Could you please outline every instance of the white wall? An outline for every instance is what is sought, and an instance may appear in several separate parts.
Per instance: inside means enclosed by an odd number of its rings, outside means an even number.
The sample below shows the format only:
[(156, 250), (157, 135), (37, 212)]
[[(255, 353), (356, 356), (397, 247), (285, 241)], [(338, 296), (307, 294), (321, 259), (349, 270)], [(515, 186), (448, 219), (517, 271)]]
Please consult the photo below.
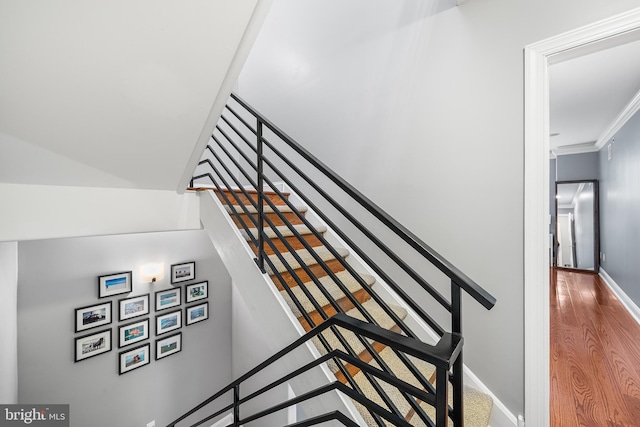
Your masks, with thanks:
[[(71, 427), (139, 427), (155, 419), (157, 427), (166, 425), (231, 381), (231, 279), (203, 230), (186, 231), (27, 241), (18, 243), (19, 275), (18, 298), (18, 397), (20, 403), (70, 403)], [(208, 280), (209, 319), (189, 326), (182, 325), (182, 352), (155, 361), (155, 315), (154, 292), (170, 288), (170, 264), (196, 261), (196, 281)], [(118, 344), (118, 326), (132, 321), (118, 322), (118, 299), (150, 292), (152, 308), (149, 314), (151, 334), (149, 341), (153, 359), (150, 364), (119, 376), (118, 367)], [(110, 352), (74, 363), (74, 339), (94, 331), (74, 332), (74, 309), (101, 302), (111, 300), (114, 307), (112, 324), (95, 330), (112, 329), (113, 340)], [(133, 270), (133, 293), (98, 300), (98, 275)], [(152, 285), (141, 278), (140, 266), (150, 262), (164, 262), (164, 278)], [(180, 308), (184, 312), (185, 284), (194, 282), (180, 283), (183, 303)]]
[(0, 378), (0, 402), (4, 404), (17, 404), (18, 393), (17, 370), (17, 302), (18, 264), (17, 258), (18, 250), (17, 242), (5, 242), (0, 244), (0, 349)]
[[(242, 293), (237, 290), (238, 285), (232, 284), (232, 328), (233, 332), (232, 343), (232, 376), (236, 379), (251, 370), (274, 354), (269, 343), (263, 333), (263, 329), (256, 325), (255, 316), (242, 298)], [(241, 414), (249, 414), (258, 411), (288, 400), (286, 384), (272, 389), (267, 393), (243, 405)], [(280, 377), (273, 369), (268, 368), (243, 385), (242, 392), (243, 396), (268, 384)], [(272, 427), (287, 425), (287, 411), (281, 411), (260, 420), (260, 426)]]
[(432, 16), (430, 4), (405, 0), (357, 0), (346, 4), (338, 0), (276, 1), (239, 79), (239, 94), (447, 258), (499, 299), (497, 305), (489, 313), (468, 298), (464, 299), (465, 362), (515, 414), (524, 413), (523, 268), (523, 48), (529, 44), (640, 5), (640, 0), (622, 0), (614, 2), (567, 0), (560, 2), (552, 0), (470, 0), (461, 6)]
[(141, 232), (200, 229), (199, 198), (194, 193), (178, 194), (174, 191), (119, 189), (4, 184), (0, 183), (0, 199), (5, 201), (0, 226), (0, 241), (27, 240)]

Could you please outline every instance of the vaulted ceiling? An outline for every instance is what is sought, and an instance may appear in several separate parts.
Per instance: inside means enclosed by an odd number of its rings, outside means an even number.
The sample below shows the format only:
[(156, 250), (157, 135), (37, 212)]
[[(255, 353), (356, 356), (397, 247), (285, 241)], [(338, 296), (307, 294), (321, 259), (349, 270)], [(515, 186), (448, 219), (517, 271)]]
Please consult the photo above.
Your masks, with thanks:
[(67, 185), (75, 186), (177, 190), (196, 153), (198, 158), (204, 148), (201, 143), (210, 133), (212, 109), (219, 98), (226, 99), (236, 79), (243, 59), (238, 52), (252, 32), (259, 0), (202, 0), (183, 2), (160, 0), (89, 2), (82, 0), (2, 0), (0, 6), (0, 183)]

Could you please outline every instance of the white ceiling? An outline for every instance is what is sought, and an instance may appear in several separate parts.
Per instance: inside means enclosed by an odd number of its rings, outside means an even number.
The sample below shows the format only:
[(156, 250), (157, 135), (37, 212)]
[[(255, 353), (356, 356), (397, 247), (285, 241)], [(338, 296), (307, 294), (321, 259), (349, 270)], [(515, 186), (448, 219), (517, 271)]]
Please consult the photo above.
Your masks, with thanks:
[[(555, 64), (549, 67), (550, 99), (550, 140), (551, 150), (559, 154), (566, 152), (587, 152), (596, 150), (595, 143), (640, 90), (640, 40), (628, 43)], [(560, 135), (553, 136), (554, 132)]]
[(208, 139), (206, 126), (215, 100), (229, 95), (223, 93), (227, 81), (236, 81), (230, 67), (235, 63), (238, 49), (252, 20), (258, 0), (245, 1), (229, 0), (177, 2), (165, 0), (90, 2), (75, 0), (40, 1), (4, 0), (0, 3), (0, 183), (177, 190), (200, 140)]

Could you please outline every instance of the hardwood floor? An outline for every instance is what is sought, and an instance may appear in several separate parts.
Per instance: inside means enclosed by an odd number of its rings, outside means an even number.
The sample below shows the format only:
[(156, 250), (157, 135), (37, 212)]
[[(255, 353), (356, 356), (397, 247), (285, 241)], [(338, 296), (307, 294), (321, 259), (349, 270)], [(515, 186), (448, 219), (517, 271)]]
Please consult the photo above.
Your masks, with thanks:
[(589, 426), (625, 427), (640, 426), (640, 327), (598, 275), (551, 269), (550, 320), (551, 344), (550, 367), (551, 426), (558, 427)]

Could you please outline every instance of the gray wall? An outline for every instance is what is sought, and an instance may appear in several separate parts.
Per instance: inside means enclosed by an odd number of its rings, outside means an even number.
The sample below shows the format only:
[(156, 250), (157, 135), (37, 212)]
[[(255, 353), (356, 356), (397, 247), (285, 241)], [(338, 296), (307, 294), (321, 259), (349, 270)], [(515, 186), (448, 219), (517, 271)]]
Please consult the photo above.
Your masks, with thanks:
[(17, 242), (1, 242), (0, 247), (0, 370), (0, 403), (10, 404), (17, 403), (18, 393), (17, 370), (17, 311), (18, 249)]
[(565, 155), (561, 155), (557, 156), (557, 181), (581, 180), (598, 179), (599, 175), (599, 169), (598, 152), (592, 152), (590, 153), (585, 153)]
[[(18, 395), (20, 403), (69, 403), (71, 413), (71, 425), (77, 427), (140, 427), (155, 419), (157, 427), (164, 425), (231, 381), (231, 286), (230, 279), (205, 232), (200, 230), (20, 242), (18, 246), (19, 271), (18, 288)], [(151, 292), (151, 328), (152, 360), (150, 364), (124, 374), (118, 375), (117, 326), (131, 321), (117, 322), (118, 310), (114, 307), (114, 320), (110, 327), (114, 336), (113, 351), (74, 363), (74, 338), (89, 332), (74, 333), (74, 309), (106, 300), (97, 298), (98, 275), (133, 270), (133, 295)], [(169, 265), (186, 261), (196, 261), (196, 280), (209, 280), (209, 320), (194, 325), (182, 327), (183, 351), (159, 360), (155, 360), (153, 291), (170, 288)], [(139, 272), (141, 265), (151, 262), (165, 262), (165, 278), (156, 284), (143, 283)], [(115, 306), (122, 295), (110, 298)]]
[(637, 257), (640, 252), (640, 113), (636, 113), (614, 137), (612, 160), (607, 160), (607, 145), (602, 149), (599, 156), (600, 172), (600, 206), (601, 252), (606, 254), (601, 266), (636, 304), (640, 306), (640, 264)]
[(464, 299), (465, 362), (514, 414), (524, 413), (524, 315), (524, 250), (523, 141), (524, 129), (523, 52), (524, 46), (640, 5), (640, 0), (601, 1), (509, 0), (468, 1), (458, 7), (433, 15), (429, 3), (410, 0), (307, 0), (281, 0), (275, 3), (239, 79), (239, 94), (412, 231), (498, 298), (498, 303), (489, 313), (469, 298)]

